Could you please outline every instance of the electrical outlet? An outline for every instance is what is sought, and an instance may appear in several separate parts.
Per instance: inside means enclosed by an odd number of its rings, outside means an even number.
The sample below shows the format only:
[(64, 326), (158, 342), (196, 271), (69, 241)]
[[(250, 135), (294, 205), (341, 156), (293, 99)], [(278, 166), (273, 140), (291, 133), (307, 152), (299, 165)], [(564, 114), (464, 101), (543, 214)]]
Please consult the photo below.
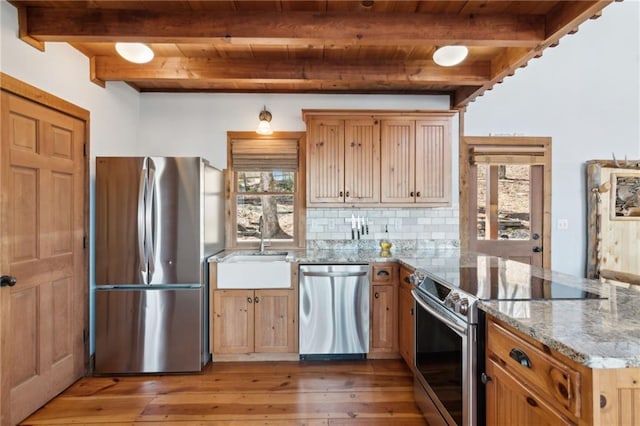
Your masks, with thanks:
[(568, 228), (568, 219), (558, 219), (557, 222), (557, 229), (560, 230), (567, 230)]

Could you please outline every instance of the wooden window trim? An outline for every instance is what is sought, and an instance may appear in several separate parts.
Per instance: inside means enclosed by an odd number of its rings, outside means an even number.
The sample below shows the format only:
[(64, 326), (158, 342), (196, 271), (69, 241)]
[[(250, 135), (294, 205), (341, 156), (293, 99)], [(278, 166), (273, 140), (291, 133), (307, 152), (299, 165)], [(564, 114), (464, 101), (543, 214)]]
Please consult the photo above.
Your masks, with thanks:
[(237, 227), (237, 217), (236, 198), (238, 194), (235, 184), (237, 172), (233, 170), (232, 145), (232, 140), (259, 140), (263, 141), (276, 140), (298, 140), (298, 169), (296, 173), (294, 200), (295, 221), (294, 226), (295, 233), (293, 242), (270, 242), (269, 249), (288, 249), (305, 248), (306, 242), (306, 132), (275, 132), (271, 135), (259, 135), (254, 132), (235, 132), (229, 131), (227, 135), (227, 154), (226, 191), (226, 244), (228, 249), (258, 249), (259, 243), (255, 242), (239, 242), (236, 237)]

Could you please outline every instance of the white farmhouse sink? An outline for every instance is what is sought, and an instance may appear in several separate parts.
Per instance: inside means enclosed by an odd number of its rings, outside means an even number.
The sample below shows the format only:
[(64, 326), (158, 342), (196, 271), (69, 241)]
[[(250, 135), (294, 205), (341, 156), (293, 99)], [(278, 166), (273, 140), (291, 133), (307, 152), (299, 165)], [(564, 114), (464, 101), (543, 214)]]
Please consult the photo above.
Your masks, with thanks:
[(291, 288), (291, 263), (286, 261), (287, 252), (283, 253), (260, 253), (252, 254), (240, 253), (232, 255), (217, 264), (217, 289), (255, 289), (278, 288)]
[(227, 259), (222, 263), (232, 263), (247, 262), (252, 263), (257, 262), (261, 263), (265, 262), (269, 262), (286, 261), (287, 252), (283, 253), (279, 253), (273, 254), (269, 253), (265, 254), (234, 254)]

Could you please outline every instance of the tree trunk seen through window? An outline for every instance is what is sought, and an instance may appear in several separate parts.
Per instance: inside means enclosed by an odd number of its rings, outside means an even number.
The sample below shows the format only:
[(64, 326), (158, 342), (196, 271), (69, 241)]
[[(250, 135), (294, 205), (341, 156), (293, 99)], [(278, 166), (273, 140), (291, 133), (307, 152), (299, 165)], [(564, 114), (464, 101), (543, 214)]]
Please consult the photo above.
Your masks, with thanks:
[[(263, 217), (266, 229), (265, 238), (286, 239), (292, 238), (292, 236), (285, 232), (281, 227), (279, 221), (277, 207), (277, 196), (263, 195), (261, 198)], [(266, 192), (271, 192), (275, 191), (275, 186), (272, 173), (268, 172), (262, 172), (260, 181), (261, 187), (261, 191)]]

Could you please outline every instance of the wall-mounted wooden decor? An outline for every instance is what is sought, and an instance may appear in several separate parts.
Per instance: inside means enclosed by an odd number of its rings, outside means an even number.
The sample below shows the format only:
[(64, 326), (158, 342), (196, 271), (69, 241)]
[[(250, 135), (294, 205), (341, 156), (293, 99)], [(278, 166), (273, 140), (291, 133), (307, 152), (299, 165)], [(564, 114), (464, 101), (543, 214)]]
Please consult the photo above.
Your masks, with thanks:
[(640, 286), (640, 161), (626, 161), (622, 163), (604, 160), (592, 160), (587, 162), (588, 239), (587, 246), (587, 278), (603, 278)]

